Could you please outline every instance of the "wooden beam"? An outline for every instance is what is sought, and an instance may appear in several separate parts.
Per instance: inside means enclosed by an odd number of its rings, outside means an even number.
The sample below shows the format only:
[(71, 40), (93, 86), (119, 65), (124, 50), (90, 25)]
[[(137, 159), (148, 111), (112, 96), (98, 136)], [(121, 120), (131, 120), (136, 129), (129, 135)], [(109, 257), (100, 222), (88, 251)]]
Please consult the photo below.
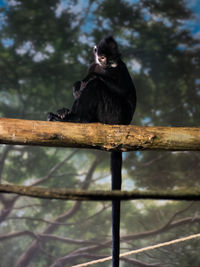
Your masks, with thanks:
[(169, 190), (171, 191), (164, 190), (154, 191), (150, 190), (144, 191), (135, 190), (129, 191), (123, 191), (117, 190), (111, 191), (95, 190), (97, 191), (91, 190), (80, 190), (57, 188), (51, 189), (42, 187), (26, 186), (12, 185), (4, 184), (0, 184), (0, 193), (14, 193), (20, 195), (38, 198), (50, 199), (71, 200), (79, 200), (98, 201), (96, 200), (106, 201), (120, 199), (120, 200), (141, 199), (152, 199), (175, 200), (200, 200), (200, 189), (190, 190)]
[(200, 150), (200, 128), (178, 127), (147, 127), (128, 125), (106, 125), (98, 123), (85, 124), (79, 123), (37, 121), (31, 120), (26, 120), (2, 118), (0, 120), (0, 144), (25, 145), (31, 145), (55, 147), (68, 147), (91, 148), (99, 149), (108, 151), (117, 150), (126, 151), (149, 150), (193, 151)]

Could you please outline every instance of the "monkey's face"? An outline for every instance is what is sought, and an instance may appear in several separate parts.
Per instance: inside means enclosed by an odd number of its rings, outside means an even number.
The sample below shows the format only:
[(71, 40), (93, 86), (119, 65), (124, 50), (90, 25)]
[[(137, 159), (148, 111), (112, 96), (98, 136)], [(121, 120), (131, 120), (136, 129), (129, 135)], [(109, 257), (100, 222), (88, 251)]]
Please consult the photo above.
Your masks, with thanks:
[(93, 51), (94, 53), (94, 55), (95, 63), (99, 65), (103, 68), (113, 68), (117, 67), (117, 61), (111, 58), (109, 58), (104, 54), (97, 53), (99, 52), (96, 46), (95, 46)]
[(105, 68), (107, 64), (107, 60), (106, 56), (102, 54), (103, 55), (98, 54), (98, 51), (96, 46), (95, 45), (93, 51), (94, 55), (95, 63), (99, 65), (104, 68)]
[(102, 67), (106, 67), (107, 63), (107, 59), (105, 55), (98, 55), (98, 59), (100, 63), (100, 64)]

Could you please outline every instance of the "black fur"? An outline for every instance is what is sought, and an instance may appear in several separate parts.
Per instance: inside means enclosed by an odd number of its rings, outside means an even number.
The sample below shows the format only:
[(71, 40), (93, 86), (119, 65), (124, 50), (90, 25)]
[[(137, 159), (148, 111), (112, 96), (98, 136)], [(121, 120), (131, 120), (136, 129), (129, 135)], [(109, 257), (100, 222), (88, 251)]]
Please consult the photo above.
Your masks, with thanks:
[[(48, 121), (80, 122), (85, 123), (98, 122), (106, 124), (123, 124), (127, 125), (131, 122), (136, 106), (136, 95), (135, 88), (126, 66), (120, 57), (117, 44), (111, 35), (101, 41), (98, 46), (94, 48), (94, 61), (89, 68), (88, 75), (81, 81), (75, 82), (73, 92), (75, 100), (71, 110), (64, 108), (60, 110), (55, 114), (51, 113), (48, 114)], [(113, 201), (112, 217), (113, 225), (113, 267), (119, 267), (119, 247), (120, 211), (120, 201)], [(111, 159), (112, 190), (121, 190), (121, 176), (122, 156), (122, 152), (111, 152)]]

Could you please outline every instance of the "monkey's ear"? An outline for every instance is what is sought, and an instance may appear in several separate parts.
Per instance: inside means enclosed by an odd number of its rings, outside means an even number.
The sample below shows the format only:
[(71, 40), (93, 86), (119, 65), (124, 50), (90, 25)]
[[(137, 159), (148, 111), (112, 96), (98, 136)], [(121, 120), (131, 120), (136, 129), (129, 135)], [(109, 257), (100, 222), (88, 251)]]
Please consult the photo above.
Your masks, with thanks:
[(114, 36), (110, 35), (105, 38), (107, 44), (111, 50), (112, 51), (116, 53), (118, 51), (118, 47), (117, 43), (113, 37)]
[(117, 43), (115, 41), (111, 41), (109, 44), (111, 49), (113, 49), (111, 50), (117, 49)]

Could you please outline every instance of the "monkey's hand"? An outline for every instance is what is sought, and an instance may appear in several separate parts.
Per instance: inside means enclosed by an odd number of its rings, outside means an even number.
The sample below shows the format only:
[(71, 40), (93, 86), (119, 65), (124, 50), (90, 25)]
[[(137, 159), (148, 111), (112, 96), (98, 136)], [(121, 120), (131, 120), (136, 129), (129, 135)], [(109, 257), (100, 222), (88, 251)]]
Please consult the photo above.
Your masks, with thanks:
[(48, 113), (47, 117), (47, 121), (67, 121), (65, 120), (70, 113), (70, 110), (67, 108), (63, 108), (59, 110), (55, 113), (57, 114), (55, 114), (51, 112)]
[(56, 113), (57, 117), (61, 119), (61, 120), (65, 120), (65, 119), (68, 115), (70, 112), (71, 111), (67, 108), (61, 108), (63, 109), (59, 109)]

